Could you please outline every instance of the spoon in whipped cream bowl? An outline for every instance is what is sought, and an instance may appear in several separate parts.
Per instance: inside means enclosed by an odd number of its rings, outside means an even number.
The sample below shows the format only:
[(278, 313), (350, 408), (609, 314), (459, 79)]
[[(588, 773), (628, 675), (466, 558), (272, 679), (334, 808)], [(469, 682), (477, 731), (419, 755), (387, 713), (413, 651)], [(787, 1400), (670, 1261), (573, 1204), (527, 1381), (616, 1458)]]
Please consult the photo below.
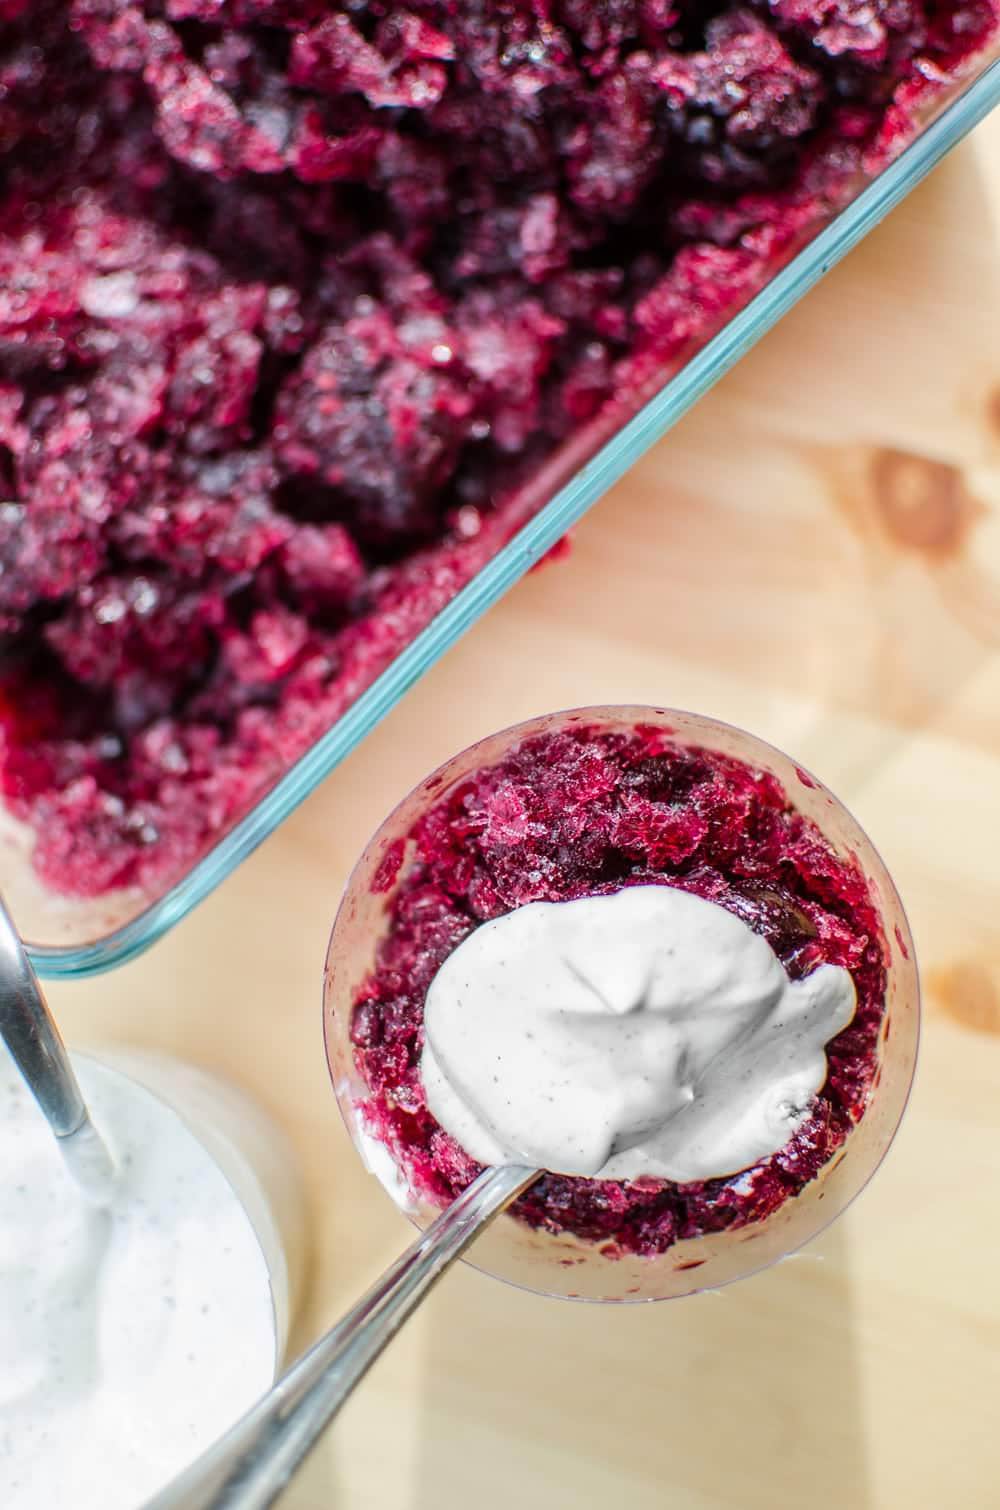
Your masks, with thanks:
[(304, 1227), (296, 1165), (279, 1130), (238, 1087), (167, 1056), (142, 1048), (107, 1047), (96, 1054), (64, 1047), (13, 923), (0, 907), (0, 1416), (0, 1504), (7, 1510), (135, 1510), (221, 1435), (272, 1383), (281, 1362), (298, 1290)]

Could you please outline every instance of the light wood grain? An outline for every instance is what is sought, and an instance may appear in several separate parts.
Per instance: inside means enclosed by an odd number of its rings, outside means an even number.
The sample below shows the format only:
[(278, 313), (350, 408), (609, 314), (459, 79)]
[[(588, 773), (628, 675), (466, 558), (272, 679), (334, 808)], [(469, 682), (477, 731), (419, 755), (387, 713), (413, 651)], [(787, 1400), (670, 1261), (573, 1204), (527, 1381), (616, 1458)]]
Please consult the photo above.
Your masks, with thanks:
[(802, 1506), (880, 1510), (1000, 1507), (1000, 1287), (998, 1283), (1000, 1114), (1000, 117), (985, 125), (604, 500), (578, 531), (571, 559), (532, 575), (480, 624), (257, 855), (158, 948), (108, 979), (52, 985), (51, 997), (72, 1038), (160, 1045), (234, 1077), (269, 1105), (296, 1140), (308, 1181), (315, 1238), (313, 1285), (298, 1340), (315, 1336), (407, 1240), (409, 1230), (352, 1155), (328, 1085), (321, 1045), (320, 978), (327, 932), (348, 867), (387, 808), (435, 763), (489, 730), (557, 706), (618, 701), (676, 703), (743, 724), (798, 755), (848, 801), (881, 849), (909, 907), (927, 983), (925, 1039), (915, 1098), (893, 1153), (872, 1187), (829, 1235), (800, 1258), (717, 1296), (626, 1310), (540, 1301), (464, 1270), (451, 1277), (374, 1372), (285, 1501), (292, 1510), (555, 1510), (626, 1503), (633, 1510), (752, 1510)]

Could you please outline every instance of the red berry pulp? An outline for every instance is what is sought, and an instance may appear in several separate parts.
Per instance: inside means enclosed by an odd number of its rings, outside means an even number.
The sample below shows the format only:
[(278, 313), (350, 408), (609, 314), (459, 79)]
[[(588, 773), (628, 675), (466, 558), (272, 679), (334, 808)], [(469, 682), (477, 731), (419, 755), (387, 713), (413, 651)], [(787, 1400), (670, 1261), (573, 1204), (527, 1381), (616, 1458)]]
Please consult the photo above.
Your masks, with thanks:
[(805, 1187), (836, 1154), (864, 1111), (878, 1065), (878, 1038), (885, 1007), (887, 953), (879, 914), (859, 865), (836, 854), (815, 825), (796, 810), (776, 778), (731, 757), (682, 744), (648, 725), (624, 733), (579, 724), (527, 739), (496, 764), (480, 769), (431, 805), (403, 842), (390, 849), (376, 877), (375, 890), (394, 891), (373, 972), (357, 994), (350, 1025), (355, 1061), (370, 1093), (359, 1109), (370, 1132), (387, 1146), (415, 1191), (436, 1205), (450, 1201), (481, 1169), (436, 1122), (427, 1108), (419, 1071), (426, 989), (444, 960), (477, 925), (528, 903), (610, 893), (634, 884), (678, 886), (730, 909), (767, 940), (793, 978), (829, 962), (850, 970), (858, 996), (854, 1020), (827, 1045), (828, 1079), (788, 1145), (737, 1176), (692, 1183), (603, 1181), (546, 1174), (511, 1209), (526, 1222), (551, 1232), (570, 1232), (613, 1253), (660, 1254), (678, 1240), (745, 1226), (769, 1215)]
[(35, 867), (53, 889), (88, 895), (131, 883), (153, 890), (174, 879), (328, 728), (538, 504), (538, 470), (565, 443), (608, 432), (787, 257), (810, 229), (908, 138), (917, 106), (987, 42), (997, 18), (992, 0), (417, 0), (144, 0), (0, 0), (0, 796), (36, 832)]

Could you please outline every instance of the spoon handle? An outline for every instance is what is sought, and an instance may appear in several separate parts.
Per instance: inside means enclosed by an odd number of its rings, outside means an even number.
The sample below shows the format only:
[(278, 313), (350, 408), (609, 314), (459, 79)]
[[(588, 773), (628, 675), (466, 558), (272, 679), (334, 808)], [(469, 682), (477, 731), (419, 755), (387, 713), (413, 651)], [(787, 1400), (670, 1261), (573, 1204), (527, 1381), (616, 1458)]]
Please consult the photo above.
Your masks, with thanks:
[(145, 1510), (262, 1510), (271, 1506), (365, 1373), (440, 1277), (463, 1252), (481, 1229), (537, 1177), (538, 1171), (506, 1165), (485, 1170), (390, 1267), (352, 1309), (215, 1445), (147, 1506)]
[(88, 1120), (87, 1108), (60, 1034), (51, 1016), (21, 939), (3, 902), (0, 897), (0, 1033), (57, 1138), (65, 1139), (78, 1132)]

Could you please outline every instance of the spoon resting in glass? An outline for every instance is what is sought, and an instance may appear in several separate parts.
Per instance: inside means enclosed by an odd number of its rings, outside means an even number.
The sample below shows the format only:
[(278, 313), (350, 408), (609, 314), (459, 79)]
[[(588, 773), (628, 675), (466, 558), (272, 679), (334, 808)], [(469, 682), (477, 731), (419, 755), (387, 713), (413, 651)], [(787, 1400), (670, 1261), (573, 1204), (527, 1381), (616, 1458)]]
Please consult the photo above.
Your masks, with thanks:
[(485, 1226), (538, 1177), (540, 1171), (519, 1166), (486, 1168), (435, 1220), (334, 1327), (308, 1351), (232, 1429), (148, 1505), (145, 1510), (261, 1510), (273, 1504), (368, 1369), (448, 1268), (458, 1259)]

